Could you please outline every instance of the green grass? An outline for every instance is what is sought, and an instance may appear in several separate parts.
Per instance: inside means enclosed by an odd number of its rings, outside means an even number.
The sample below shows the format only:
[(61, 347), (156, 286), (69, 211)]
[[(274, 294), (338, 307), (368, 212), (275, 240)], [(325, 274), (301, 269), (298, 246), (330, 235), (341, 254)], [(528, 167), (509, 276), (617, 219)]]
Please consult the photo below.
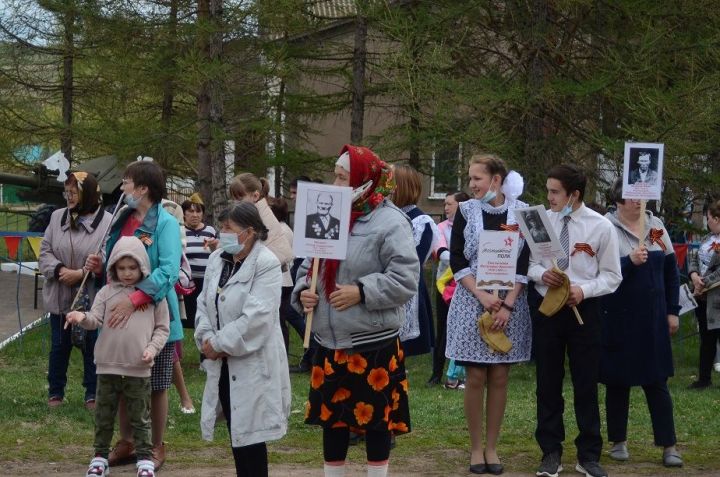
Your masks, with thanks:
[[(46, 378), (49, 331), (46, 325), (27, 333), (22, 344), (15, 342), (0, 352), (0, 419), (3, 431), (0, 435), (0, 461), (16, 461), (85, 463), (92, 447), (93, 423), (91, 416), (82, 408), (81, 363), (79, 352), (73, 352), (65, 405), (50, 412), (46, 404)], [(421, 356), (408, 359), (412, 433), (399, 438), (392, 456), (394, 469), (414, 469), (418, 475), (462, 475), (468, 463), (468, 437), (463, 412), (463, 393), (438, 387), (428, 388), (424, 385), (430, 373), (430, 356)], [(694, 379), (697, 352), (696, 337), (674, 342), (676, 376), (670, 382), (675, 408), (675, 419), (679, 446), (686, 463), (683, 473), (690, 475), (718, 474), (720, 462), (717, 458), (717, 438), (720, 428), (717, 412), (720, 401), (720, 390), (717, 386), (701, 392), (687, 390), (686, 386)], [(541, 455), (533, 436), (535, 421), (535, 392), (534, 369), (532, 365), (519, 365), (512, 368), (507, 409), (499, 451), (509, 471), (528, 472), (534, 469)], [(170, 419), (166, 439), (169, 443), (173, 462), (192, 467), (201, 464), (213, 466), (230, 464), (227, 433), (223, 426), (218, 426), (215, 443), (202, 442), (199, 432), (199, 415), (186, 416), (180, 413), (177, 392), (170, 392)], [(320, 470), (321, 466), (321, 434), (319, 429), (302, 424), (304, 404), (308, 387), (308, 375), (292, 375), (293, 397), (289, 434), (283, 439), (270, 445), (270, 463), (300, 464)], [(603, 456), (603, 462), (613, 474), (631, 473), (650, 475), (671, 474), (659, 464), (661, 451), (654, 448), (649, 416), (641, 390), (633, 389), (631, 400), (629, 434), (632, 462), (618, 465)], [(198, 410), (204, 384), (204, 374), (197, 369), (198, 355), (187, 332), (184, 362), (185, 378)], [(576, 430), (568, 372), (565, 386), (566, 462), (573, 461)], [(349, 459), (354, 462), (364, 462), (364, 446), (351, 448)], [(687, 317), (682, 322), (681, 336), (693, 334), (694, 320)], [(298, 337), (293, 334), (291, 364), (296, 364), (300, 349)], [(600, 386), (602, 404), (605, 390)], [(604, 432), (604, 407), (601, 403)]]

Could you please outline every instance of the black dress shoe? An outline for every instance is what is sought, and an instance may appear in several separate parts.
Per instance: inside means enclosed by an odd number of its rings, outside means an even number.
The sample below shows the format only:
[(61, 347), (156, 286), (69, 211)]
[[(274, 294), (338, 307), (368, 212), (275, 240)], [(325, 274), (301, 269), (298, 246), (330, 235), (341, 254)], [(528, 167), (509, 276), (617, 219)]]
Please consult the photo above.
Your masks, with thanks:
[(441, 377), (432, 375), (428, 380), (427, 383), (426, 383), (428, 387), (430, 387), (441, 384)]
[(475, 474), (483, 474), (487, 472), (487, 468), (485, 463), (480, 463), (478, 464), (471, 464), (469, 468), (469, 472)]
[(698, 380), (691, 383), (688, 387), (688, 389), (702, 389), (707, 388), (711, 386), (711, 381)]
[(290, 373), (308, 373), (312, 367), (310, 362), (305, 361), (301, 361), (297, 367), (292, 367), (289, 369)]
[(498, 463), (486, 463), (486, 472), (490, 474), (496, 475), (500, 475), (503, 473), (504, 469), (502, 464)]

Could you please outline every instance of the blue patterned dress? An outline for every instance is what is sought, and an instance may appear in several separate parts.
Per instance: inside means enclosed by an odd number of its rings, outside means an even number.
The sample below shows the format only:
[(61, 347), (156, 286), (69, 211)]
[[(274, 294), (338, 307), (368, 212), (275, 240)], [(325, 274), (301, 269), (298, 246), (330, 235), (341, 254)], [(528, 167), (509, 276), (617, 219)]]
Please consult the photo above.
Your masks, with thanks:
[[(513, 209), (527, 207), (527, 204), (517, 200), (511, 203), (507, 197), (505, 203), (498, 207), (472, 199), (459, 204), (453, 227), (451, 242), (451, 265), (455, 279), (458, 284), (448, 312), (446, 357), (457, 361), (468, 363), (486, 364), (523, 362), (530, 359), (532, 332), (526, 289), (518, 295), (505, 332), (512, 343), (512, 349), (507, 353), (500, 353), (492, 351), (481, 338), (477, 325), (477, 319), (485, 310), (473, 294), (460, 284), (460, 280), (467, 275), (473, 276), (477, 267), (478, 246), (480, 233), (484, 230), (501, 230), (502, 223), (513, 227), (516, 223)], [(522, 283), (527, 283), (527, 272), (529, 257), (529, 248), (522, 238), (518, 247), (518, 263), (516, 280)], [(504, 298), (507, 292), (501, 291), (499, 297)]]

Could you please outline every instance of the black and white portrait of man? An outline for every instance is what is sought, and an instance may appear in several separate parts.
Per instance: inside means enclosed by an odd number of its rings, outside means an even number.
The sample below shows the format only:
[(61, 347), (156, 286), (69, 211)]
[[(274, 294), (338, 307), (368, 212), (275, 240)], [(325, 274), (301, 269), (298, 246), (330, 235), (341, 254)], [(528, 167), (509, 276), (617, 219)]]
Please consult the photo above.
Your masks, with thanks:
[(530, 211), (522, 212), (524, 220), (527, 226), (533, 242), (538, 243), (546, 243), (552, 241), (547, 231), (537, 210), (528, 210)]
[[(656, 185), (658, 180), (657, 165), (657, 151), (637, 150), (631, 150), (631, 163), (634, 162), (635, 164), (630, 171), (628, 183), (630, 184), (643, 183), (650, 185)], [(637, 152), (635, 161), (633, 161), (633, 152)]]
[[(336, 204), (333, 194), (325, 192), (320, 192), (316, 194), (309, 193), (306, 222), (305, 237), (312, 239), (339, 240), (340, 235), (340, 220), (331, 214)], [(308, 213), (314, 209), (316, 213)]]

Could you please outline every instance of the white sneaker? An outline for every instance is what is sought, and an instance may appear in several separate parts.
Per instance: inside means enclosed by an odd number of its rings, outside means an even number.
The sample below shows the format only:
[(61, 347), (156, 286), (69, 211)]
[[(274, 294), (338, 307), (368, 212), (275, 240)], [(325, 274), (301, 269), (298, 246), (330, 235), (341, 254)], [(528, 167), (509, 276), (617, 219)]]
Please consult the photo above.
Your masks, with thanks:
[(715, 364), (714, 362), (714, 370), (719, 373), (720, 373), (720, 362), (716, 362)]
[(109, 474), (109, 467), (108, 460), (104, 458), (100, 457), (94, 457), (92, 460), (86, 473), (86, 477), (107, 477)]

